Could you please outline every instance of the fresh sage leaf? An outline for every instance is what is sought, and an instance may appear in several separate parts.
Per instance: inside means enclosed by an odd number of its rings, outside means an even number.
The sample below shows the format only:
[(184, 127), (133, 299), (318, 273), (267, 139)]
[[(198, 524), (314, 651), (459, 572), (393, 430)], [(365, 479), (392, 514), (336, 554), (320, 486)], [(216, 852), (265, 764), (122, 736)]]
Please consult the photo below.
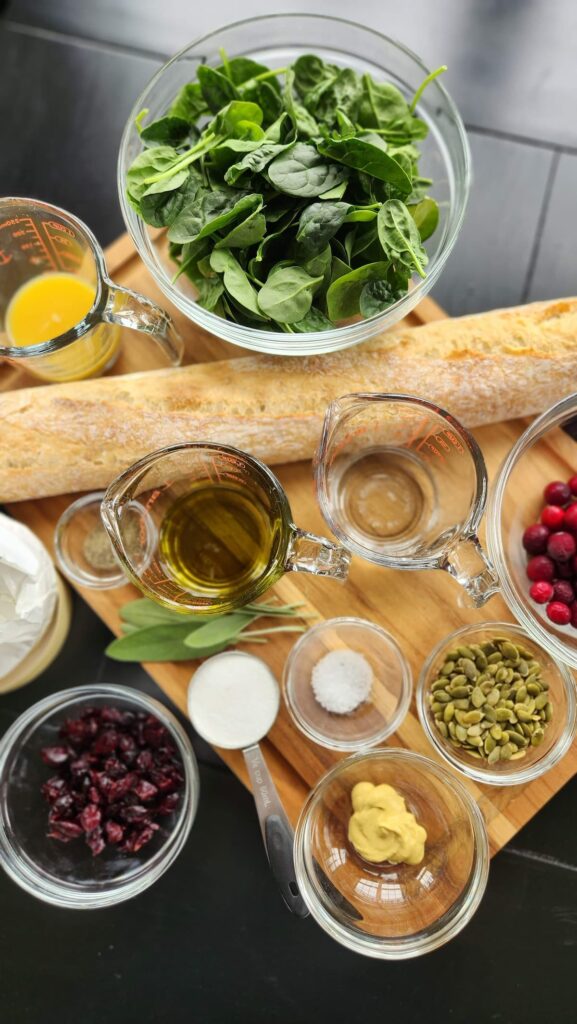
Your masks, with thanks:
[(185, 642), (195, 628), (203, 628), (200, 624), (196, 627), (188, 620), (181, 623), (167, 623), (150, 626), (130, 633), (114, 640), (108, 646), (105, 652), (107, 656), (115, 660), (133, 662), (181, 661), (190, 660), (195, 657)]
[(204, 648), (222, 644), (227, 645), (236, 638), (243, 629), (257, 618), (257, 614), (251, 614), (242, 611), (222, 616), (214, 617), (212, 621), (206, 623), (190, 632), (183, 642), (193, 652)]

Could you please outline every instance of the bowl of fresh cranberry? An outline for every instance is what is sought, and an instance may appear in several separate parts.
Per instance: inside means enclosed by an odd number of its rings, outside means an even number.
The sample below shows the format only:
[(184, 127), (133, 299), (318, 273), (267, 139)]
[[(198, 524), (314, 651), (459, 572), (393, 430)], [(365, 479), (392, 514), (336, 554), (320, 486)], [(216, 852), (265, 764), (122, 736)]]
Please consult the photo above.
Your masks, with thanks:
[(526, 631), (556, 658), (577, 669), (577, 393), (558, 403), (534, 421), (513, 447), (504, 462), (495, 481), (489, 501), (487, 515), (487, 541), (489, 552), (499, 576), (503, 595), (513, 614)]
[(195, 757), (188, 737), (169, 709), (148, 696), (125, 687), (97, 684), (74, 688), (47, 697), (22, 714), (0, 741), (0, 862), (10, 877), (28, 892), (45, 901), (62, 907), (84, 909), (109, 906), (141, 893), (165, 872), (180, 852), (190, 832), (198, 803), (199, 779)]

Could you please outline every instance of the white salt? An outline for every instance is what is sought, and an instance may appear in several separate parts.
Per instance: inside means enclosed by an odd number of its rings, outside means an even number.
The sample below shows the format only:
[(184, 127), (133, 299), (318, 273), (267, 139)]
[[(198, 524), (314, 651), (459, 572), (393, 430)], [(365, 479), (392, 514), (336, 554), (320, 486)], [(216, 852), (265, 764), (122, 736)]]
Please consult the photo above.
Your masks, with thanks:
[(369, 698), (372, 686), (373, 675), (371, 666), (363, 655), (351, 650), (344, 649), (329, 652), (318, 661), (312, 670), (311, 683), (314, 695), (318, 703), (327, 711), (338, 714), (345, 714), (353, 711)]

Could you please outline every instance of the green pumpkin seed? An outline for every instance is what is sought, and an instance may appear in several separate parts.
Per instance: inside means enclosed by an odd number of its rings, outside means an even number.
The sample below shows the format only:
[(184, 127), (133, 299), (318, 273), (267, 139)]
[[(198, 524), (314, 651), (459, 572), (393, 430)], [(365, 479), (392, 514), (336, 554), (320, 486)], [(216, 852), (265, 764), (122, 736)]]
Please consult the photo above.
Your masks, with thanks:
[(531, 738), (531, 746), (539, 746), (543, 742), (544, 736), (544, 731), (541, 729), (535, 729), (535, 730)]
[(461, 673), (453, 677), (451, 685), (454, 687), (459, 687), (463, 686), (467, 687), (467, 694), (468, 692), (468, 685), (469, 681), (466, 675)]
[(473, 710), (468, 712), (463, 715), (463, 724), (471, 725), (479, 723), (483, 717), (482, 712), (478, 710)]
[(500, 692), (498, 688), (494, 687), (489, 692), (487, 695), (486, 701), (489, 705), (494, 706), (499, 702), (500, 698)]
[(517, 648), (514, 644), (509, 641), (504, 641), (501, 645), (501, 652), (505, 658), (509, 658), (512, 662), (516, 663), (520, 660), (520, 656), (519, 652)]
[(443, 703), (447, 703), (451, 700), (451, 696), (447, 692), (446, 690), (437, 690), (435, 693), (435, 698), (437, 702)]
[(463, 699), (458, 699), (454, 701), (455, 708), (462, 710), (468, 710), (470, 705), (468, 698)]
[(457, 686), (451, 686), (451, 698), (464, 699), (469, 696), (469, 688), (466, 686)]
[(548, 702), (548, 693), (541, 693), (535, 697), (535, 710), (541, 710), (545, 708)]
[(496, 682), (500, 683), (508, 681), (508, 671), (506, 667), (500, 666), (497, 671), (495, 677)]
[(528, 694), (527, 687), (524, 685), (517, 687), (516, 694), (516, 700), (520, 703), (524, 702)]
[(467, 740), (467, 728), (461, 725), (457, 725), (455, 731), (457, 739), (458, 739), (463, 743)]
[(494, 764), (500, 759), (501, 755), (501, 748), (497, 746), (488, 754), (487, 760), (490, 765)]
[(522, 749), (517, 751), (511, 755), (510, 760), (519, 760), (525, 757), (527, 753), (526, 749)]
[(444, 721), (435, 719), (435, 723), (437, 728), (444, 738), (447, 738), (449, 734), (447, 725)]
[(496, 742), (492, 735), (488, 734), (485, 738), (484, 743), (484, 748), (486, 755), (490, 754), (492, 750), (496, 748)]
[(468, 737), (477, 737), (481, 735), (481, 724), (476, 724), (468, 727), (467, 732)]
[(450, 702), (445, 705), (443, 716), (443, 718), (446, 723), (450, 722), (453, 718), (455, 714), (455, 708), (454, 703)]
[(500, 754), (501, 760), (508, 760), (511, 756), (511, 755), (517, 751), (513, 747), (513, 745), (507, 742), (500, 748)]
[(457, 648), (460, 658), (474, 660), (474, 653), (469, 646), (462, 645)]
[(447, 661), (444, 665), (441, 670), (441, 676), (447, 676), (451, 675), (455, 667), (455, 663), (452, 661)]
[(476, 680), (479, 674), (478, 670), (474, 661), (467, 658), (463, 658), (461, 664), (462, 669), (468, 679), (472, 680)]
[(485, 695), (479, 687), (475, 687), (471, 694), (471, 701), (475, 708), (481, 708), (485, 703)]

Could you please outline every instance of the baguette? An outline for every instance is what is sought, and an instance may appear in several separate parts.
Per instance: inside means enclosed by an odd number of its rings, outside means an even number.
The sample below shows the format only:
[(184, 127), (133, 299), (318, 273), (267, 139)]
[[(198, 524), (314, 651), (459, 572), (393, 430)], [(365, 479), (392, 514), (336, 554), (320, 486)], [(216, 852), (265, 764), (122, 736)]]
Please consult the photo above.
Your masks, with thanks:
[(181, 441), (208, 440), (232, 444), (272, 464), (310, 458), (317, 446), (326, 405), (337, 396), (357, 391), (399, 392), (420, 395), (447, 409), (469, 427), (539, 412), (574, 389), (577, 378), (577, 298), (571, 298), (393, 330), (362, 345), (333, 354), (300, 359), (259, 356), (12, 391), (0, 395), (0, 501), (6, 502), (106, 487), (117, 474), (148, 452)]

